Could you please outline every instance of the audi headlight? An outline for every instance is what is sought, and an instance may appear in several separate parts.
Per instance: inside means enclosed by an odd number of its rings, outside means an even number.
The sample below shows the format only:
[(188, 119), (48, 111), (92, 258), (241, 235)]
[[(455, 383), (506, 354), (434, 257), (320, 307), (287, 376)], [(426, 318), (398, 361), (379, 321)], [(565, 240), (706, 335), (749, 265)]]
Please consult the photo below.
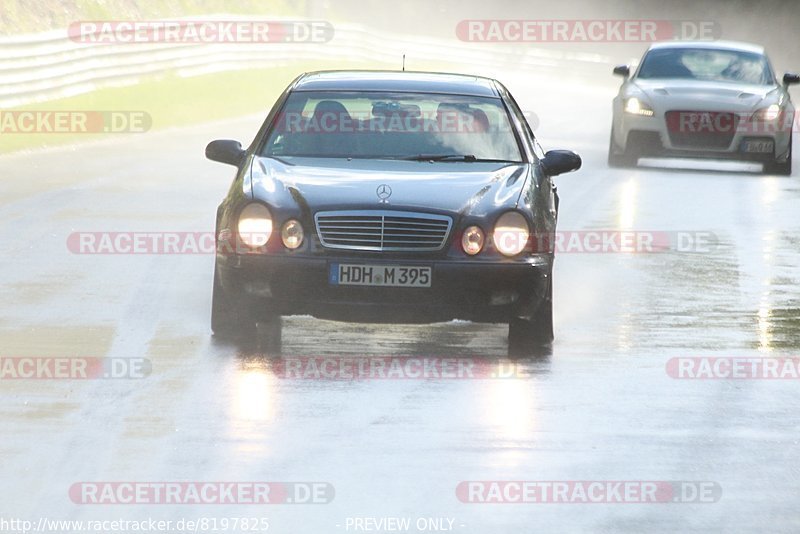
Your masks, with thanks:
[(651, 107), (637, 98), (631, 96), (631, 98), (626, 99), (624, 109), (626, 113), (643, 116), (652, 117), (654, 113)]
[(484, 233), (479, 226), (471, 226), (464, 230), (462, 237), (462, 247), (465, 253), (469, 255), (476, 255), (482, 250), (485, 240)]
[(513, 256), (523, 251), (527, 244), (530, 234), (530, 230), (527, 221), (523, 215), (518, 212), (510, 211), (503, 214), (498, 220), (495, 225), (493, 236), (493, 240), (496, 248), (503, 254), (507, 256)]
[(287, 248), (293, 250), (298, 248), (302, 244), (304, 237), (304, 231), (301, 223), (294, 219), (290, 219), (283, 224), (281, 231), (281, 237), (283, 245)]
[(755, 120), (762, 121), (770, 122), (776, 120), (780, 116), (781, 110), (780, 106), (777, 104), (773, 104), (769, 106), (761, 109), (756, 112), (753, 117)]
[(260, 247), (265, 245), (268, 241), (272, 232), (272, 217), (268, 208), (262, 204), (258, 203), (250, 203), (239, 213), (238, 228), (239, 238), (249, 247)]

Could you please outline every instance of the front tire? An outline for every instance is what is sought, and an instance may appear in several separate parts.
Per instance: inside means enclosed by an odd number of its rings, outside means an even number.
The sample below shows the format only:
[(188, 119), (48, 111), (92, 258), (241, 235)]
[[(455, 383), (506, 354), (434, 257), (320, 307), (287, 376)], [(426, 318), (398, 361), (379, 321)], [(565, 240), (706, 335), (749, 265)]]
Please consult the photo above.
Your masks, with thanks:
[(547, 292), (531, 319), (513, 318), (509, 323), (508, 352), (510, 356), (530, 355), (550, 345), (554, 339), (553, 330), (552, 295), (552, 277)]
[(262, 318), (257, 322), (256, 329), (257, 342), (259, 350), (269, 353), (280, 353), (282, 348), (282, 320), (281, 316), (275, 315), (269, 315)]
[(254, 337), (256, 331), (256, 323), (251, 313), (224, 291), (219, 278), (218, 268), (215, 263), (212, 295), (211, 328), (215, 337), (226, 340), (241, 341)]
[(789, 153), (786, 162), (772, 162), (764, 164), (764, 172), (767, 174), (772, 174), (786, 176), (790, 176), (792, 173), (792, 148), (793, 140), (790, 136), (789, 145)]
[(618, 148), (614, 142), (614, 127), (612, 123), (611, 132), (609, 138), (609, 142), (607, 162), (609, 167), (614, 168), (618, 168), (633, 167), (637, 165), (638, 161), (638, 156), (629, 149), (618, 154), (614, 151)]

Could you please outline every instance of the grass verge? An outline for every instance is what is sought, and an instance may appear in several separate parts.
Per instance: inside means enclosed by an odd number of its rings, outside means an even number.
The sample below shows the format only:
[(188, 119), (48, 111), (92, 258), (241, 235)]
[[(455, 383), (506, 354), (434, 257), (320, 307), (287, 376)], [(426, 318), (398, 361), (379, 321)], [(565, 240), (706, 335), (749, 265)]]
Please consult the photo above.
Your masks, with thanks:
[[(324, 65), (308, 63), (274, 68), (224, 72), (186, 78), (173, 75), (145, 79), (135, 85), (99, 89), (89, 93), (1, 111), (4, 116), (7, 112), (24, 111), (134, 111), (143, 112), (152, 120), (149, 131), (178, 126), (185, 126), (255, 113), (267, 113), (279, 95), (296, 76), (305, 71), (322, 69)], [(22, 150), (43, 148), (122, 135), (141, 135), (133, 133), (52, 133), (48, 132), (18, 133), (2, 126), (6, 118), (0, 117), (0, 152), (4, 154)], [(363, 64), (351, 65), (338, 63), (336, 68), (366, 68)], [(369, 65), (376, 68), (380, 65)]]

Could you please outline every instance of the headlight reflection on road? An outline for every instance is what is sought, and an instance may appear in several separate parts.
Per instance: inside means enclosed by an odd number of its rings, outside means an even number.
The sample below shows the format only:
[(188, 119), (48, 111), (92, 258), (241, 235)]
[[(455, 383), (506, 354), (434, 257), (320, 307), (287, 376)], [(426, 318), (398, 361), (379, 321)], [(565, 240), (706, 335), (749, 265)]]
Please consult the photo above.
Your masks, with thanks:
[(762, 256), (765, 263), (771, 263), (773, 250), (773, 243), (775, 240), (775, 236), (774, 231), (770, 230), (763, 235), (762, 240)]
[(262, 367), (249, 367), (239, 370), (236, 377), (234, 386), (235, 390), (235, 397), (234, 418), (240, 421), (251, 421), (264, 422), (272, 419), (274, 415), (272, 394), (274, 387), (274, 376), (266, 369)]
[(617, 335), (617, 346), (619, 351), (626, 352), (631, 350), (632, 346), (631, 337), (632, 329), (631, 324), (634, 319), (631, 313), (626, 312), (621, 314), (618, 324)]
[(618, 228), (623, 230), (632, 228), (634, 221), (636, 208), (637, 184), (632, 177), (622, 187), (620, 195), (619, 205)]
[(232, 390), (231, 422), (234, 426), (234, 434), (243, 434), (237, 437), (244, 441), (251, 441), (251, 438), (260, 437), (260, 430), (266, 429), (265, 423), (273, 420), (275, 416), (275, 376), (265, 367), (263, 362), (245, 362), (241, 368), (236, 370), (231, 386)]
[(772, 311), (768, 304), (768, 297), (769, 293), (766, 293), (758, 311), (757, 321), (758, 329), (758, 335), (759, 345), (758, 350), (762, 352), (771, 352), (773, 339), (772, 324), (770, 320), (772, 313)]
[[(763, 287), (757, 315), (758, 343), (758, 350), (762, 352), (771, 352), (773, 341), (773, 325), (771, 319), (772, 315), (771, 298), (771, 287), (773, 283), (773, 279), (767, 274), (763, 279), (762, 285)], [(772, 270), (773, 264), (773, 252), (775, 237), (775, 232), (772, 230), (767, 230), (762, 237), (762, 248), (763, 268), (768, 272)]]
[(262, 454), (266, 451), (269, 440), (270, 427), (267, 423), (273, 421), (275, 414), (275, 378), (261, 362), (245, 363), (243, 368), (236, 369), (231, 386), (232, 390), (232, 399), (229, 419), (231, 439), (236, 443), (239, 452)]
[[(774, 270), (775, 266), (774, 255), (777, 234), (771, 223), (773, 212), (767, 208), (765, 215), (768, 226), (764, 230), (761, 237), (761, 246), (762, 262), (760, 267), (762, 282), (761, 295), (757, 315), (757, 324), (758, 352), (772, 352), (774, 343), (773, 304), (771, 293), (774, 280)], [(775, 178), (766, 178), (763, 183), (764, 191), (762, 198), (762, 204), (769, 209), (771, 203), (776, 200), (779, 190), (779, 184)]]
[[(619, 209), (617, 225), (620, 230), (629, 230), (633, 228), (636, 212), (638, 184), (633, 177), (622, 185), (619, 198), (618, 210)], [(630, 350), (632, 344), (630, 337), (633, 329), (631, 324), (632, 318), (631, 314), (626, 312), (621, 312), (622, 314), (617, 325), (617, 345), (619, 350), (624, 351)], [(630, 297), (626, 294), (621, 294), (619, 304), (621, 310), (626, 310), (631, 308)], [(623, 249), (620, 253), (629, 255), (634, 253), (635, 249), (629, 250)]]
[(779, 190), (779, 183), (775, 177), (763, 177), (761, 184), (763, 192), (761, 198), (762, 205), (768, 207), (778, 198)]
[[(484, 414), (486, 423), (491, 430), (494, 438), (509, 445), (517, 445), (517, 442), (527, 442), (532, 441), (535, 428), (535, 398), (534, 393), (535, 383), (526, 379), (499, 379), (486, 381), (487, 390), (484, 395), (479, 395), (485, 402)], [(525, 453), (520, 449), (504, 450), (503, 444), (499, 444), (498, 449), (504, 458), (504, 464), (515, 465), (525, 460)]]

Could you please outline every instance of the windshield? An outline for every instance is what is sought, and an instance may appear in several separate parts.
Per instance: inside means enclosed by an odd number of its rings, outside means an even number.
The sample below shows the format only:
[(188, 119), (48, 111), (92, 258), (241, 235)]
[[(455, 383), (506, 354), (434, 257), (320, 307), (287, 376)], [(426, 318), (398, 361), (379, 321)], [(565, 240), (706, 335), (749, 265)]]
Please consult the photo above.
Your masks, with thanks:
[(666, 78), (693, 79), (708, 81), (731, 82), (760, 85), (774, 84), (774, 78), (765, 55), (733, 50), (721, 50), (698, 48), (668, 48), (652, 50), (646, 54), (637, 74), (637, 78), (646, 79)]
[(262, 156), (288, 157), (292, 156), (409, 159), (435, 159), (443, 161), (467, 161), (486, 160), (521, 161), (520, 150), (505, 107), (499, 98), (437, 94), (374, 92), (316, 92), (296, 91), (289, 96), (269, 135)]

